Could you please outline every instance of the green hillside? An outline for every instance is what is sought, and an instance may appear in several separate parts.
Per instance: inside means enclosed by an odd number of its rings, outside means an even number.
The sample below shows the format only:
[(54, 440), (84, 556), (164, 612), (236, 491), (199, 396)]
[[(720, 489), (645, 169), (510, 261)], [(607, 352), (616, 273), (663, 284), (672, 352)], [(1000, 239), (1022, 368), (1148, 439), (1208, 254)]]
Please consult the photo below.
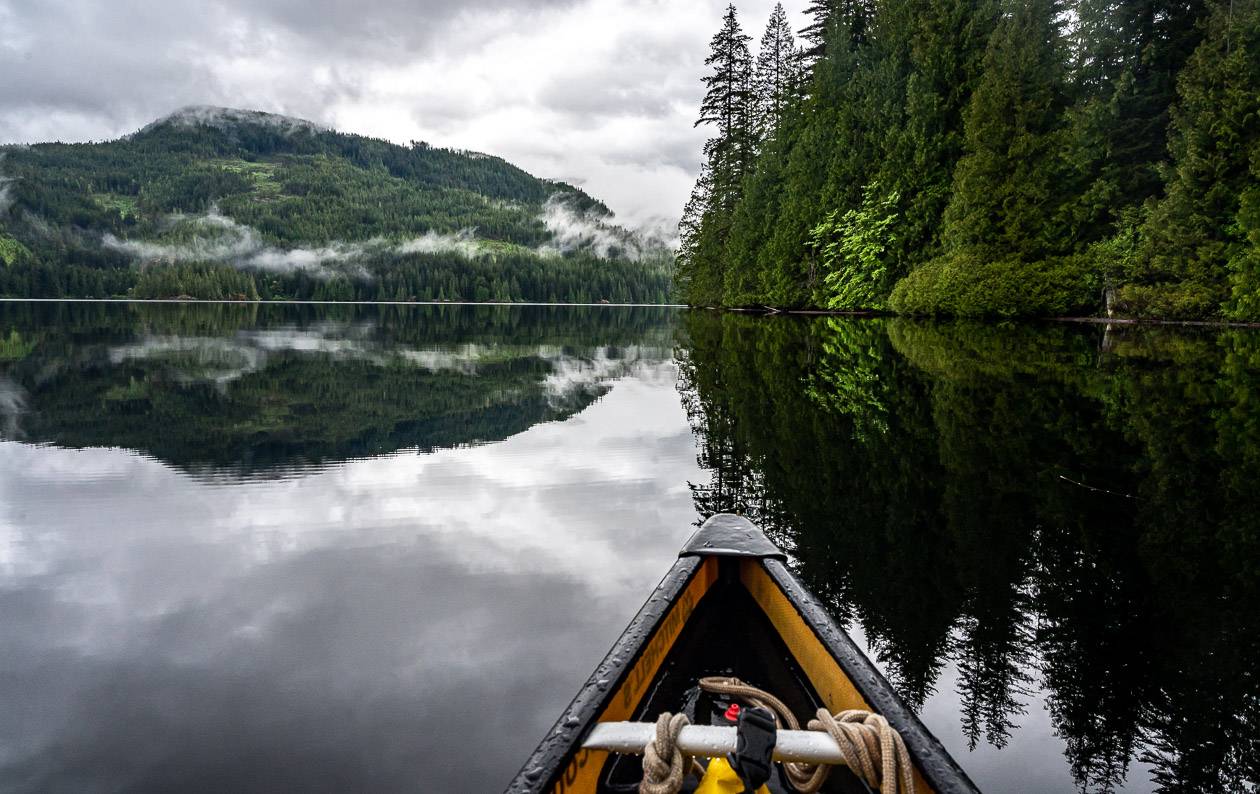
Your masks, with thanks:
[(187, 108), (116, 141), (75, 144), (51, 143), (0, 148), (0, 295), (22, 297), (103, 296), (231, 298), (625, 301), (660, 302), (668, 296), (670, 258), (664, 246), (642, 240), (614, 224), (608, 207), (571, 185), (538, 178), (497, 157), (413, 143), (410, 147), (324, 129), (305, 121), (264, 113), (213, 108)]

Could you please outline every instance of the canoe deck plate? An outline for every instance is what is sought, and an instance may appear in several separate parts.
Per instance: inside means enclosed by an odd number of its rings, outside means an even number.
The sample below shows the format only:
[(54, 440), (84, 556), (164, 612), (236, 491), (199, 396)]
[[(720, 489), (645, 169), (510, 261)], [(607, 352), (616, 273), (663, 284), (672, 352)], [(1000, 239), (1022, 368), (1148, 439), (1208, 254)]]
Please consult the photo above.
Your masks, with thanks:
[(681, 550), (679, 556), (723, 556), (786, 559), (786, 555), (755, 525), (744, 517), (732, 514), (716, 514), (708, 519), (692, 536)]

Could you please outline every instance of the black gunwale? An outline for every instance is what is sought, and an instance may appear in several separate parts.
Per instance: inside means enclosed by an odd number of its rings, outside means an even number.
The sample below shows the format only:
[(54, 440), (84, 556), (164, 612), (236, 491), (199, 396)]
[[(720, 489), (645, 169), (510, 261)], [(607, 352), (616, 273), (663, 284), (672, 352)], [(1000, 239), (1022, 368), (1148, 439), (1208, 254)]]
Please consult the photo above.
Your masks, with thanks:
[(661, 623), (703, 565), (704, 557), (693, 556), (679, 558), (655, 589), (595, 670), (557, 719), (551, 730), (531, 755), (508, 786), (506, 792), (520, 794), (550, 791), (555, 787), (570, 758), (581, 749), (581, 742), (639, 660)]

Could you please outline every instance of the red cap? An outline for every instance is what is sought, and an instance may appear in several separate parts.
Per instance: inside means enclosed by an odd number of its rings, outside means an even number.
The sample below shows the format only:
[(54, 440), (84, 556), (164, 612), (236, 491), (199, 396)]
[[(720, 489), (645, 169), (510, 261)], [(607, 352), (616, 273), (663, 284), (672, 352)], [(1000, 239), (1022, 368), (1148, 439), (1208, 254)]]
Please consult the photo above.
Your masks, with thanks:
[(726, 711), (724, 717), (731, 722), (737, 722), (740, 714), (740, 707), (738, 703), (732, 703)]

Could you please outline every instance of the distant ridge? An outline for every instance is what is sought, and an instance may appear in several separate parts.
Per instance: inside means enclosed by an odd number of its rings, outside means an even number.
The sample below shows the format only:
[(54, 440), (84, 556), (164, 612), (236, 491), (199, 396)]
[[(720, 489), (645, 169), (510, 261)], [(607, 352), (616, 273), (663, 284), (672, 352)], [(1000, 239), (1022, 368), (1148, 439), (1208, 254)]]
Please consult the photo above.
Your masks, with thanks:
[(164, 125), (183, 126), (207, 126), (221, 129), (232, 125), (251, 124), (279, 129), (286, 132), (305, 130), (316, 132), (333, 132), (331, 128), (301, 118), (268, 112), (209, 105), (190, 105), (185, 106), (142, 127), (136, 134), (146, 133)]

